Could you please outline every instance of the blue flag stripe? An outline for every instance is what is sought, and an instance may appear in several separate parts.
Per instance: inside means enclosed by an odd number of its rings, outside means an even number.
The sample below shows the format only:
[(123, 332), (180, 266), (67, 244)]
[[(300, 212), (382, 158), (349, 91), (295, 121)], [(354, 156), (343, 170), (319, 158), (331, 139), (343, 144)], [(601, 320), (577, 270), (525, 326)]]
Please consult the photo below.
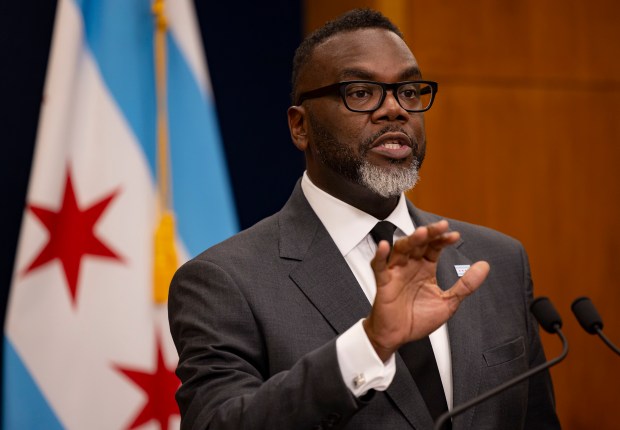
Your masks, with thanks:
[(82, 12), (85, 35), (88, 47), (92, 53), (105, 83), (143, 148), (153, 175), (155, 178), (156, 158), (156, 136), (155, 131), (156, 109), (153, 43), (153, 17), (150, 11), (150, 0), (131, 1), (123, 0), (75, 0)]
[(4, 335), (3, 350), (4, 365), (3, 370), (4, 410), (2, 414), (2, 429), (7, 430), (20, 430), (27, 429), (34, 430), (38, 429), (47, 430), (63, 429), (63, 427), (25, 366), (8, 338)]
[[(238, 230), (238, 226), (226, 164), (218, 128), (215, 108), (211, 100), (205, 100), (189, 68), (173, 38), (168, 37), (168, 62), (170, 133), (174, 209), (177, 217), (178, 232), (190, 255), (195, 255), (205, 248), (230, 236)], [(86, 38), (107, 87), (118, 104), (144, 152), (154, 181), (156, 169), (156, 124), (153, 40), (153, 19), (150, 9), (150, 1), (102, 0), (76, 0), (84, 16)]]
[(193, 77), (176, 44), (170, 41), (168, 53), (170, 68), (169, 94), (169, 109), (174, 208), (177, 215), (177, 228), (183, 241), (191, 255), (196, 255), (206, 247), (214, 244), (234, 234), (238, 228), (232, 190), (229, 183), (226, 162), (222, 147), (216, 113), (214, 104), (204, 99)]

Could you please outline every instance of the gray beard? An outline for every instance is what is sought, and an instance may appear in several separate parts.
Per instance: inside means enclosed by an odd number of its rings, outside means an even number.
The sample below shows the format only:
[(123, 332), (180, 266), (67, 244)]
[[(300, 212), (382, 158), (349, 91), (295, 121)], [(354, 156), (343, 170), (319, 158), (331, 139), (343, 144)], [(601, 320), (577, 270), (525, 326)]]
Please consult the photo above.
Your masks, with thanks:
[(371, 164), (365, 160), (358, 166), (358, 177), (359, 183), (374, 192), (386, 198), (399, 196), (402, 193), (413, 188), (417, 183), (419, 179), (419, 161), (415, 158), (408, 168), (395, 168), (387, 169)]
[(339, 142), (315, 117), (310, 110), (308, 114), (312, 126), (310, 130), (316, 145), (317, 153), (322, 163), (348, 180), (361, 185), (385, 198), (394, 197), (414, 187), (419, 179), (419, 169), (424, 157), (424, 147), (418, 146), (417, 141), (414, 147), (414, 156), (410, 165), (406, 166), (402, 165), (403, 160), (393, 160), (392, 166), (382, 167), (371, 164), (364, 158), (371, 147), (373, 141), (383, 134), (390, 131), (401, 131), (400, 127), (394, 126), (386, 126), (375, 135), (360, 143), (360, 157), (354, 153), (353, 149)]

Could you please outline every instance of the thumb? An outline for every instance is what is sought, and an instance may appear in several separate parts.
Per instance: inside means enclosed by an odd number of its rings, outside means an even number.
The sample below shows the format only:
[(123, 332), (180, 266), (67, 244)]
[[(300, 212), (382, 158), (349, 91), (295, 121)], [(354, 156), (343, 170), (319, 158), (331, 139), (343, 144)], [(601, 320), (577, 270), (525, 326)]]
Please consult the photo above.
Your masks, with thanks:
[(455, 298), (459, 303), (479, 288), (486, 278), (490, 270), (489, 264), (485, 261), (480, 261), (472, 265), (458, 281), (445, 293), (451, 298)]

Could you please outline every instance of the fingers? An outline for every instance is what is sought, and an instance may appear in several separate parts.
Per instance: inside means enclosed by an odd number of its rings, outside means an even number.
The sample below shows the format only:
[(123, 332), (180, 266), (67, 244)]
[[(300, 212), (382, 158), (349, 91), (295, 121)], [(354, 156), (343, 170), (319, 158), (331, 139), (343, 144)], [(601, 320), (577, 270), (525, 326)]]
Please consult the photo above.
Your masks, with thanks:
[(470, 267), (460, 279), (448, 290), (444, 293), (444, 297), (453, 298), (459, 303), (479, 288), (486, 278), (490, 270), (489, 264), (485, 261), (479, 261)]
[(388, 257), (390, 253), (390, 248), (389, 243), (383, 240), (379, 244), (375, 256), (371, 262), (371, 267), (374, 273), (377, 285), (379, 287), (388, 283), (390, 279), (390, 276), (388, 270)]
[(436, 239), (429, 242), (424, 253), (422, 257), (429, 261), (437, 262), (441, 252), (445, 247), (453, 244), (459, 240), (460, 236), (459, 232), (446, 232), (441, 235)]
[(448, 231), (449, 226), (447, 221), (445, 220), (439, 220), (441, 221), (427, 225), (426, 227), (428, 231), (430, 236), (437, 236)]
[(418, 259), (425, 259), (435, 263), (438, 259), (442, 249), (458, 241), (460, 237), (459, 232), (450, 232), (447, 220), (442, 221), (417, 228), (413, 234), (394, 243), (394, 249), (392, 257), (390, 261), (391, 266), (405, 264), (409, 258)]

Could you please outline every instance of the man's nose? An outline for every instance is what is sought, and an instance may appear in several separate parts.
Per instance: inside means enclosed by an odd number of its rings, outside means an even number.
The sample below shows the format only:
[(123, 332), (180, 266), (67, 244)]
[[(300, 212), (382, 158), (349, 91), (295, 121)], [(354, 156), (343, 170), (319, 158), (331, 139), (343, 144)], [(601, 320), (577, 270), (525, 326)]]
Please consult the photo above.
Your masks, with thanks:
[(390, 89), (386, 91), (385, 99), (374, 114), (378, 114), (378, 117), (386, 117), (390, 120), (396, 120), (400, 118), (407, 118), (407, 113), (397, 100), (396, 89)]

